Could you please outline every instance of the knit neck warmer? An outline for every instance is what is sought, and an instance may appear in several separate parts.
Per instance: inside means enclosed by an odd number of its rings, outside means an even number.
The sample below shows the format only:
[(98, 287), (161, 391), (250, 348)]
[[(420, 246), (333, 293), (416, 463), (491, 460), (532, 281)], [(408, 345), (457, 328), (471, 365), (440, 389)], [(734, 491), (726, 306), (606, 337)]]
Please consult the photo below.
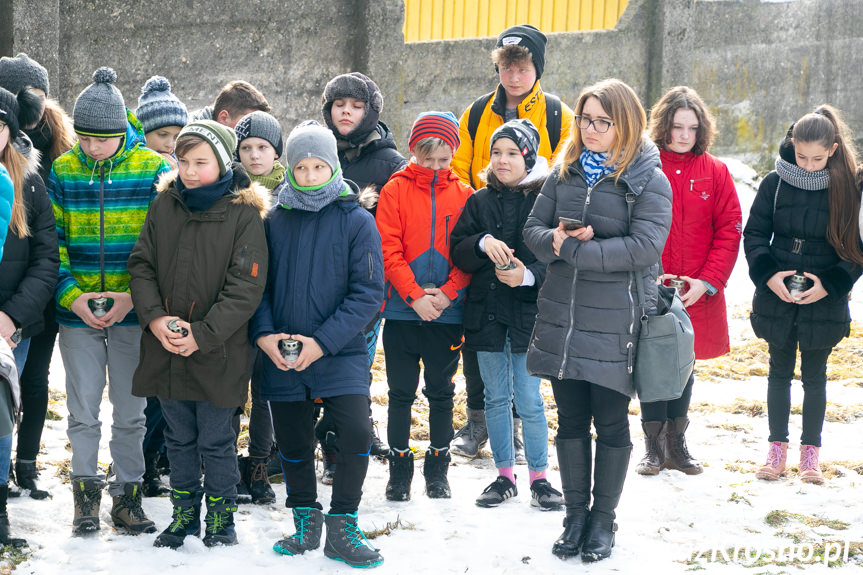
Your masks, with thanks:
[(339, 152), (344, 154), (345, 158), (348, 162), (354, 162), (362, 153), (364, 148), (373, 142), (383, 139), (378, 130), (374, 129), (362, 139), (358, 141), (353, 139), (349, 140), (344, 138), (339, 134), (337, 134), (337, 148)]
[(283, 207), (290, 209), (296, 209), (313, 212), (317, 212), (331, 203), (343, 192), (347, 190), (347, 186), (343, 178), (341, 169), (338, 169), (333, 175), (330, 180), (320, 186), (312, 187), (302, 187), (297, 185), (291, 172), (287, 171), (287, 177), (277, 190), (278, 203)]
[(257, 176), (249, 174), (250, 179), (254, 182), (261, 184), (269, 190), (272, 191), (281, 184), (284, 179), (286, 171), (284, 166), (277, 160), (274, 163), (273, 169), (270, 174), (263, 176)]
[(583, 147), (580, 157), (580, 161), (585, 174), (586, 181), (589, 187), (593, 186), (603, 177), (613, 172), (616, 166), (609, 166), (605, 165), (609, 155), (608, 153), (599, 153), (593, 152)]
[(827, 169), (811, 172), (804, 170), (795, 164), (786, 161), (781, 158), (777, 158), (775, 165), (775, 169), (780, 178), (787, 183), (797, 188), (808, 191), (814, 191), (827, 189), (829, 185), (829, 173)]
[(209, 185), (191, 189), (185, 187), (179, 176), (176, 181), (176, 186), (184, 203), (191, 212), (199, 212), (208, 210), (213, 204), (223, 196), (230, 193), (234, 175), (233, 170), (229, 169), (221, 179), (214, 183)]

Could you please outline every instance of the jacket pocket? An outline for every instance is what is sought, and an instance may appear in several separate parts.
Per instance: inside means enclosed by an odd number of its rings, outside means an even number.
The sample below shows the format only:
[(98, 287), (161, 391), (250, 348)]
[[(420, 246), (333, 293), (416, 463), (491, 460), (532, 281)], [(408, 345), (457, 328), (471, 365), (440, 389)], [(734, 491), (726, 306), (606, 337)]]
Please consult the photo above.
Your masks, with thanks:
[(253, 281), (259, 281), (259, 277), (261, 272), (260, 267), (262, 256), (260, 252), (257, 248), (244, 244), (236, 255), (234, 264), (237, 271), (235, 275)]

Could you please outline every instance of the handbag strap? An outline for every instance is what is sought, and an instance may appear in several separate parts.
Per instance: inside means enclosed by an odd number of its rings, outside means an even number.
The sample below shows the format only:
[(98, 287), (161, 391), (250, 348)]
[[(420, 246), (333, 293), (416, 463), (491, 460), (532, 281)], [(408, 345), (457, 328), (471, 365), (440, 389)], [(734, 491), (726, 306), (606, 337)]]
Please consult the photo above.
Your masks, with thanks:
[[(643, 286), (641, 281), (635, 277), (634, 271), (630, 271), (630, 278), (636, 285), (638, 297), (638, 304), (642, 312), (642, 320), (646, 319), (645, 296)], [(631, 223), (633, 207), (636, 200), (636, 194), (630, 191), (626, 191), (625, 198), (627, 206), (627, 224), (629, 229), (631, 227)]]

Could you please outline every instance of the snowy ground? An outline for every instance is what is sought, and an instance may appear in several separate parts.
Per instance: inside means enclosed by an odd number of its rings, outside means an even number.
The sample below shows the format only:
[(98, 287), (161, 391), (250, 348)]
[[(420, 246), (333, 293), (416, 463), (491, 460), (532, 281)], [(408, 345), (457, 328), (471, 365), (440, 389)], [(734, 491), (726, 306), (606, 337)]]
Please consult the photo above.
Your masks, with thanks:
[[(630, 417), (635, 450), (618, 515), (617, 545), (610, 560), (584, 567), (579, 559), (562, 562), (550, 554), (551, 544), (560, 532), (563, 513), (542, 513), (530, 507), (526, 468), (518, 467), (520, 496), (495, 509), (479, 509), (473, 500), (495, 476), (490, 455), (473, 462), (457, 459), (449, 473), (454, 497), (448, 501), (431, 501), (423, 495), (419, 468), (410, 503), (391, 503), (383, 498), (387, 474), (384, 462), (371, 462), (360, 512), (360, 525), (368, 531), (399, 519), (406, 526), (374, 540), (386, 559), (376, 573), (563, 573), (581, 569), (594, 573), (676, 572), (703, 569), (719, 573), (775, 573), (796, 571), (797, 566), (780, 566), (774, 558), (796, 544), (802, 566), (813, 573), (827, 572), (823, 560), (807, 559), (807, 542), (839, 541), (830, 558), (841, 558), (843, 541), (863, 543), (863, 478), (847, 466), (863, 463), (863, 418), (849, 423), (824, 423), (822, 459), (842, 473), (822, 486), (801, 484), (793, 475), (775, 484), (755, 480), (750, 470), (766, 456), (767, 417), (731, 414), (721, 409), (739, 399), (765, 401), (767, 384), (762, 376), (746, 381), (697, 382), (693, 402), (710, 402), (717, 410), (693, 412), (688, 440), (691, 451), (705, 463), (705, 473), (694, 477), (667, 471), (648, 479), (633, 473), (644, 448), (638, 415)], [(154, 535), (130, 537), (113, 531), (108, 513), (110, 498), (103, 497), (101, 533), (92, 539), (71, 538), (72, 496), (56, 473), (58, 464), (69, 457), (64, 420), (45, 423), (42, 482), (54, 498), (39, 502), (26, 497), (10, 501), (9, 510), (14, 535), (28, 538), (32, 555), (15, 572), (44, 575), (177, 573), (202, 574), (274, 572), (278, 569), (339, 573), (351, 572), (351, 568), (325, 558), (320, 550), (293, 559), (272, 552), (272, 543), (293, 531), (281, 486), (276, 486), (279, 499), (273, 506), (242, 506), (236, 517), (240, 546), (207, 550), (199, 539), (191, 538), (180, 552), (153, 548)], [(732, 339), (737, 343), (753, 338), (745, 313), (752, 292), (742, 255), (728, 289)], [(858, 380), (829, 383), (828, 401), (859, 406), (858, 416), (863, 416), (863, 388)], [(773, 510), (847, 523), (849, 528), (837, 531), (827, 526), (810, 527), (795, 517), (782, 526), (770, 526), (764, 519)], [(161, 530), (168, 524), (171, 508), (167, 498), (145, 499), (144, 508)], [(745, 166), (732, 165), (745, 212), (755, 193), (744, 181), (753, 179)], [(750, 555), (722, 566), (713, 551), (748, 547)], [(792, 414), (789, 462), (796, 461), (801, 416)], [(62, 365), (57, 352), (52, 370), (52, 389), (64, 390)], [(863, 556), (852, 548), (842, 570), (859, 572)], [(863, 322), (863, 293), (855, 289), (852, 313), (856, 321)], [(560, 487), (554, 450), (550, 449), (550, 481)], [(103, 406), (106, 435), (109, 428), (110, 411), (107, 400)], [(330, 489), (320, 485), (321, 500), (326, 508)], [(797, 382), (792, 401), (800, 405), (803, 395)], [(386, 394), (385, 382), (377, 381), (372, 393)], [(385, 419), (385, 408), (376, 404), (378, 422)], [(102, 461), (108, 462), (107, 440), (103, 440)]]

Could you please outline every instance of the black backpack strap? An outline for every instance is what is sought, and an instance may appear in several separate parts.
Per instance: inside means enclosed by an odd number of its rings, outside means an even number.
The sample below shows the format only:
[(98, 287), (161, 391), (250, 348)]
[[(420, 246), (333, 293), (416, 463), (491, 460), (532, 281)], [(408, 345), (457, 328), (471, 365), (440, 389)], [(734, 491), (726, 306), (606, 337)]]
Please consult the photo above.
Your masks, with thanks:
[(485, 108), (490, 100), (494, 96), (495, 92), (491, 92), (476, 99), (471, 106), (468, 119), (468, 131), (471, 139), (471, 143), (473, 144), (480, 121)]
[(562, 111), (561, 100), (556, 96), (551, 94), (545, 93), (546, 109), (546, 127), (552, 152), (553, 154), (559, 143), (560, 139), (562, 117)]

